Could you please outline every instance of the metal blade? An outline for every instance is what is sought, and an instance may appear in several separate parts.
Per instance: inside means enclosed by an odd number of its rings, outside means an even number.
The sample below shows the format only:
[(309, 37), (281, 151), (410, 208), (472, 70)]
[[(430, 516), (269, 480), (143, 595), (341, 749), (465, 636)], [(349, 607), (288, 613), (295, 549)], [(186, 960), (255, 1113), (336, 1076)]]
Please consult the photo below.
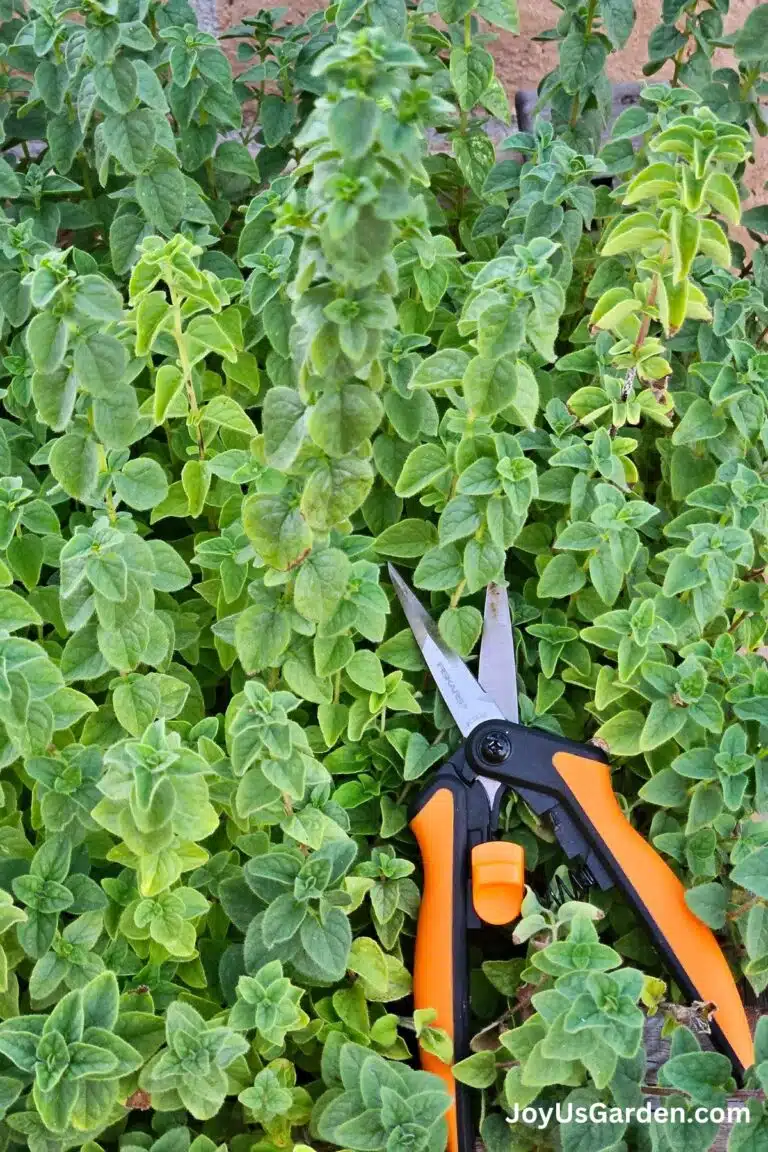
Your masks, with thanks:
[(480, 648), (478, 677), (481, 686), (500, 708), (505, 718), (515, 723), (519, 723), (519, 712), (513, 630), (506, 587), (496, 584), (489, 584), (486, 594), (483, 631)]
[(433, 620), (393, 566), (389, 563), (388, 568), (390, 577), (414, 636), (436, 685), (461, 733), (466, 737), (483, 721), (505, 718), (500, 708), (486, 693), (458, 655), (445, 645)]

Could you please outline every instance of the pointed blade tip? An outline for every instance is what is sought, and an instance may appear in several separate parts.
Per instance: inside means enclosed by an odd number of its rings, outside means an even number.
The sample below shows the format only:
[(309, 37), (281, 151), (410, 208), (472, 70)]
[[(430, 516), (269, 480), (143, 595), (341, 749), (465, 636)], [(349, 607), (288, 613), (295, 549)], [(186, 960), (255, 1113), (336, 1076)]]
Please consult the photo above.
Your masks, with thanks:
[(440, 635), (437, 625), (422, 603), (393, 565), (388, 563), (389, 574), (414, 637), (437, 688), (461, 732), (466, 737), (481, 721), (503, 718), (503, 714), (496, 703), (490, 698), (469, 670), (460, 656), (447, 646)]

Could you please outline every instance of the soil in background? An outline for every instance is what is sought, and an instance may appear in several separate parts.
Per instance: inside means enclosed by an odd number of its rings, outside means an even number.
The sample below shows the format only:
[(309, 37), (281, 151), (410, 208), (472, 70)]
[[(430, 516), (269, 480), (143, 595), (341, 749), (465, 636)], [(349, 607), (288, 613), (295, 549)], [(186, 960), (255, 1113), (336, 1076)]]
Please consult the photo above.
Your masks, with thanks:
[[(533, 42), (532, 37), (555, 24), (559, 10), (548, 0), (520, 0), (520, 36), (502, 33), (493, 48), (499, 77), (507, 90), (511, 105), (514, 92), (521, 89), (535, 89), (541, 78), (556, 65), (557, 52), (556, 45)], [(623, 51), (610, 55), (609, 74), (613, 81), (641, 80), (648, 36), (660, 18), (661, 0), (636, 0), (637, 19), (632, 35)], [(768, 201), (768, 192), (764, 190), (768, 180), (768, 137), (756, 142), (756, 163), (749, 166), (745, 181), (751, 193), (750, 203)], [(274, 6), (263, 0), (216, 0), (218, 29), (223, 30), (262, 7)], [(726, 31), (732, 31), (742, 26), (749, 12), (759, 4), (760, 0), (731, 0), (730, 11), (726, 23)], [(300, 22), (323, 5), (310, 0), (284, 0), (291, 19)], [(720, 52), (720, 66), (728, 63), (728, 52)], [(657, 74), (659, 79), (669, 74), (669, 68)]]

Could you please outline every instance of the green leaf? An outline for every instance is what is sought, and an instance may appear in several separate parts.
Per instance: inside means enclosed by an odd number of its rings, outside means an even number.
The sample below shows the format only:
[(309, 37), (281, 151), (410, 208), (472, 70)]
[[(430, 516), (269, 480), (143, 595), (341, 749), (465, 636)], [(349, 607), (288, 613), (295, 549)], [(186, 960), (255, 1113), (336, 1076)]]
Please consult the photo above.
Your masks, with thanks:
[(565, 92), (572, 95), (588, 87), (596, 81), (602, 70), (607, 52), (604, 42), (593, 34), (585, 34), (574, 24), (562, 43), (560, 50), (560, 75)]
[(576, 521), (567, 525), (563, 531), (559, 533), (555, 542), (555, 547), (559, 549), (566, 549), (576, 551), (591, 551), (599, 547), (602, 541), (603, 537), (599, 529), (594, 525), (585, 521)]
[(139, 457), (126, 462), (121, 471), (113, 475), (113, 482), (117, 496), (132, 508), (139, 510), (154, 508), (166, 498), (168, 491), (168, 483), (161, 465), (150, 457)]
[(37, 370), (49, 374), (55, 372), (62, 362), (67, 349), (68, 337), (67, 327), (63, 319), (51, 312), (44, 311), (33, 317), (28, 326), (25, 336), (27, 349)]
[(423, 556), (414, 572), (413, 581), (416, 587), (434, 591), (454, 589), (464, 577), (461, 554), (454, 543), (429, 549)]
[(458, 22), (462, 19), (475, 8), (475, 0), (438, 0), (437, 9), (442, 20), (449, 24)]
[(127, 565), (123, 557), (117, 553), (101, 549), (93, 552), (87, 557), (85, 568), (87, 578), (93, 589), (106, 599), (115, 603), (122, 603), (127, 599), (128, 575)]
[(464, 177), (471, 188), (478, 196), (482, 196), (482, 192), (495, 161), (495, 151), (493, 143), (485, 133), (479, 132), (463, 136), (454, 137), (453, 145), (454, 155)]
[[(6, 1142), (38, 1152), (120, 1145), (128, 1152), (216, 1152), (216, 1140), (272, 1152), (307, 1139), (354, 1152), (442, 1152), (449, 1098), (439, 1077), (412, 1068), (402, 1018), (422, 881), (408, 836), (408, 803), (461, 746), (386, 572), (387, 559), (403, 565), (442, 639), (476, 673), (487, 582), (508, 582), (525, 689), (520, 709), (553, 737), (604, 747), (632, 823), (679, 874), (689, 911), (717, 933), (732, 925), (744, 974), (758, 994), (768, 980), (768, 870), (758, 814), (768, 808), (768, 770), (760, 754), (768, 721), (768, 675), (763, 660), (767, 355), (759, 343), (768, 265), (758, 243), (747, 261), (732, 235), (764, 58), (736, 32), (743, 92), (708, 60), (728, 4), (666, 1), (648, 45), (649, 74), (699, 37), (679, 61), (679, 86), (652, 85), (602, 141), (606, 57), (633, 29), (632, 0), (563, 0), (556, 30), (559, 64), (538, 88), (551, 119), (496, 146), (482, 119), (509, 115), (491, 40), (519, 25), (515, 0), (391, 0), (346, 0), (289, 26), (276, 8), (249, 17), (233, 64), (186, 6), (107, 2), (76, 11), (62, 4), (6, 5), (6, 147), (0, 173), (6, 212), (0, 285), (4, 417), (0, 426), (0, 768), (5, 768), (0, 825), (0, 1113)], [(474, 945), (471, 1005), (480, 1029), (533, 991), (532, 1012), (492, 1049), (459, 1052), (456, 1079), (489, 1093), (479, 1135), (491, 1152), (533, 1142), (571, 1152), (705, 1152), (715, 1125), (560, 1124), (540, 1136), (508, 1126), (502, 1109), (542, 1099), (635, 1104), (645, 1069), (641, 1011), (664, 993), (640, 971), (652, 958), (624, 913), (575, 900), (547, 911), (529, 889), (514, 934), (516, 960), (488, 961), (482, 932)], [(678, 1026), (660, 1087), (685, 1105), (722, 1103), (733, 1090), (730, 1067)], [(503, 807), (504, 833), (524, 844), (529, 872), (549, 875), (558, 855), (523, 807)], [(454, 1057), (443, 1020), (417, 998), (411, 1036), (436, 1063)], [(753, 1119), (730, 1135), (743, 1152), (762, 1152), (761, 1101), (750, 1102)], [(759, 1027), (751, 1085), (768, 1085), (768, 1031)], [(764, 239), (767, 212), (759, 205), (744, 220)], [(120, 1115), (146, 1102), (157, 1123)]]
[(0, 589), (0, 628), (10, 632), (33, 625), (42, 625), (43, 621), (37, 611), (23, 598), (15, 592), (5, 589)]
[(685, 724), (686, 716), (685, 709), (677, 706), (667, 699), (656, 700), (651, 706), (640, 737), (640, 751), (649, 751), (660, 746), (675, 736)]
[(256, 435), (257, 431), (253, 423), (241, 405), (232, 397), (225, 395), (217, 395), (205, 407), (203, 411), (203, 419), (218, 428), (223, 428), (249, 437)]
[(574, 1109), (573, 1118), (562, 1123), (561, 1128), (563, 1152), (606, 1152), (611, 1149), (621, 1146), (621, 1139), (627, 1127), (627, 1121), (613, 1118), (607, 1109), (605, 1120), (598, 1124), (580, 1124), (576, 1118), (579, 1114), (574, 1110), (578, 1108), (585, 1109), (587, 1116), (591, 1106), (602, 1103), (600, 1095), (593, 1088), (581, 1088), (569, 1093), (566, 1098), (567, 1106)]
[(77, 344), (74, 357), (74, 368), (79, 384), (96, 396), (109, 399), (111, 393), (122, 381), (126, 371), (127, 355), (123, 345), (113, 336), (96, 332)]
[(333, 106), (328, 117), (328, 130), (332, 144), (346, 158), (354, 160), (362, 157), (372, 148), (378, 126), (380, 114), (376, 101), (361, 95), (345, 96)]
[(98, 647), (107, 663), (121, 673), (126, 673), (135, 669), (142, 660), (149, 637), (149, 626), (141, 616), (135, 616), (128, 620), (121, 621), (115, 626), (109, 629), (102, 628), (98, 629)]
[(425, 308), (429, 311), (434, 311), (447, 291), (449, 280), (449, 274), (447, 262), (433, 264), (429, 269), (418, 266), (414, 269), (414, 277), (420, 296)]
[(519, 958), (515, 960), (492, 960), (484, 961), (482, 967), (483, 973), (492, 985), (505, 996), (516, 996), (521, 983), (521, 975), (524, 964)]
[(719, 437), (725, 430), (727, 425), (724, 416), (714, 411), (710, 403), (703, 398), (698, 397), (690, 404), (673, 434), (672, 439), (673, 444), (694, 444), (698, 442)]
[(397, 558), (419, 557), (424, 555), (437, 541), (437, 531), (431, 522), (419, 519), (405, 519), (387, 528), (376, 538), (375, 547), (380, 554)]
[(607, 744), (609, 753), (613, 755), (622, 756), (627, 755), (631, 756), (639, 754), (641, 750), (640, 742), (645, 723), (645, 718), (642, 713), (631, 710), (623, 710), (603, 723), (597, 731), (596, 736)]
[(298, 393), (292, 388), (277, 386), (269, 390), (264, 401), (263, 411), (264, 421), (264, 440), (268, 460), (276, 469), (286, 469), (294, 462), (305, 436), (306, 424), (306, 408)]
[(686, 280), (689, 274), (691, 266), (698, 252), (701, 235), (701, 223), (693, 214), (686, 212), (675, 212), (672, 217), (670, 232), (670, 237), (673, 260), (673, 283), (678, 284)]
[(514, 402), (517, 386), (517, 374), (514, 360), (507, 358), (492, 360), (477, 356), (470, 362), (464, 375), (463, 384), (464, 396), (469, 406), (478, 416), (489, 416), (495, 414)]
[(303, 948), (309, 956), (313, 958), (327, 983), (333, 983), (343, 978), (352, 942), (352, 935), (348, 918), (339, 908), (330, 907), (323, 922), (310, 915), (303, 921), (300, 931), (300, 939)]
[(291, 626), (286, 614), (276, 610), (265, 611), (254, 606), (245, 610), (238, 618), (235, 631), (235, 644), (238, 656), (246, 672), (250, 674), (274, 665), (289, 645), (291, 634)]
[(538, 583), (537, 594), (541, 599), (567, 597), (580, 590), (586, 582), (586, 574), (571, 553), (566, 553), (562, 555), (555, 555), (546, 567)]
[(51, 152), (51, 158), (60, 173), (67, 173), (73, 164), (78, 150), (83, 144), (83, 132), (73, 111), (68, 111), (52, 117), (48, 124), (46, 134)]
[(475, 1088), (488, 1088), (495, 1084), (497, 1075), (496, 1059), (493, 1051), (483, 1051), (474, 1054), (454, 1064), (452, 1070), (454, 1077), (460, 1082)]
[(341, 386), (338, 391), (326, 392), (310, 411), (307, 426), (309, 434), (315, 444), (332, 457), (341, 457), (354, 450), (375, 431), (381, 419), (382, 409), (380, 401), (370, 389), (362, 385), (349, 383)]
[(70, 636), (63, 649), (61, 660), (61, 671), (66, 682), (94, 679), (102, 675), (108, 670), (109, 666), (99, 649), (97, 641), (96, 626), (92, 625), (84, 628)]
[[(239, 313), (229, 311), (218, 317), (205, 315), (194, 317), (187, 326), (186, 335), (192, 363), (196, 363), (212, 352), (216, 353), (229, 363), (236, 363), (241, 347), (241, 332), (237, 332), (229, 325), (232, 318), (241, 329)], [(227, 411), (233, 413), (238, 409), (238, 421), (243, 428), (250, 423), (242, 408), (233, 398), (226, 396), (218, 396), (207, 406), (205, 416), (209, 420), (215, 419), (208, 409)], [(221, 419), (216, 422), (223, 425), (225, 420)]]
[(410, 453), (404, 464), (395, 488), (396, 495), (403, 497), (410, 497), (444, 477), (450, 466), (444, 449), (438, 445), (429, 443), (420, 445)]
[(307, 915), (307, 908), (306, 904), (295, 899), (292, 893), (285, 893), (272, 902), (267, 909), (262, 922), (262, 930), (266, 938), (274, 944), (282, 944), (289, 940), (297, 934)]
[(136, 97), (138, 81), (136, 71), (130, 59), (124, 53), (114, 56), (111, 62), (97, 65), (93, 73), (96, 90), (100, 98), (115, 112), (123, 115), (129, 112)]
[(152, 558), (153, 567), (151, 573), (151, 581), (154, 588), (161, 591), (170, 592), (178, 591), (190, 583), (192, 577), (191, 572), (184, 560), (168, 542), (158, 539), (154, 539), (147, 542)]
[(768, 32), (768, 5), (760, 4), (749, 12), (745, 22), (736, 35), (733, 47), (735, 55), (741, 60), (748, 63), (759, 62), (765, 59), (765, 37)]
[(728, 903), (728, 892), (720, 883), (707, 883), (688, 889), (685, 893), (685, 899), (688, 906), (694, 914), (712, 929), (719, 930), (725, 926)]
[(80, 433), (73, 432), (64, 435), (54, 442), (49, 457), (49, 465), (52, 475), (64, 491), (75, 499), (82, 500), (90, 496), (97, 482), (99, 467), (99, 456), (97, 444), (94, 440)]
[(410, 380), (410, 389), (421, 388), (443, 390), (460, 385), (470, 360), (469, 354), (460, 348), (446, 348), (421, 361)]
[(686, 834), (692, 834), (698, 829), (711, 827), (722, 811), (723, 802), (722, 791), (717, 784), (700, 783), (695, 786), (692, 793), (686, 829)]
[(112, 705), (116, 716), (121, 725), (132, 735), (138, 737), (156, 717), (160, 709), (161, 699), (159, 690), (147, 677), (130, 679), (118, 685), (112, 696)]
[(403, 773), (405, 780), (413, 780), (419, 778), (434, 764), (443, 758), (447, 750), (447, 746), (441, 743), (432, 745), (419, 733), (412, 733), (409, 738), (404, 762)]
[(440, 634), (447, 645), (460, 655), (466, 657), (471, 653), (480, 635), (482, 628), (482, 616), (478, 609), (468, 605), (446, 609), (441, 615), (438, 622)]
[(389, 982), (387, 963), (387, 957), (378, 943), (369, 937), (359, 936), (352, 943), (347, 961), (348, 970), (357, 974), (368, 988), (374, 990), (378, 993), (386, 994)]
[(686, 803), (688, 799), (688, 787), (676, 772), (669, 768), (665, 768), (652, 776), (640, 789), (640, 797), (647, 802), (663, 807), (677, 807)]
[(624, 47), (632, 31), (635, 20), (635, 11), (634, 0), (602, 0), (601, 7), (601, 17), (606, 32), (614, 48), (619, 49)]
[(188, 513), (193, 518), (199, 517), (203, 512), (209, 492), (212, 476), (210, 466), (206, 460), (187, 460), (182, 469), (181, 480), (184, 491), (188, 501)]
[(274, 148), (281, 143), (291, 131), (296, 118), (296, 110), (294, 104), (273, 93), (269, 93), (262, 99), (259, 111), (259, 120), (265, 144), (270, 148)]
[(754, 1040), (756, 1064), (764, 1063), (768, 1056), (768, 1023), (765, 1016), (761, 1016), (756, 1025)]
[(335, 460), (331, 459), (318, 464), (307, 480), (301, 500), (301, 509), (311, 527), (320, 532), (329, 530), (345, 520), (362, 505), (371, 487), (373, 480), (372, 470), (368, 462), (355, 456), (349, 456)]
[(385, 693), (386, 685), (380, 660), (371, 650), (359, 649), (353, 656), (347, 665), (345, 671), (352, 681), (360, 687), (368, 691), (376, 693)]
[(666, 1063), (660, 1076), (660, 1083), (677, 1088), (690, 1094), (694, 1100), (713, 1104), (722, 1102), (725, 1098), (724, 1089), (731, 1076), (730, 1062), (726, 1056), (716, 1052), (689, 1052), (673, 1056)]
[(478, 15), (492, 25), (515, 35), (519, 33), (519, 17), (517, 0), (478, 0), (475, 10)]
[(91, 319), (104, 322), (117, 321), (122, 318), (122, 295), (105, 277), (98, 275), (83, 275), (78, 278), (74, 295), (74, 302), (77, 312)]
[(733, 883), (747, 889), (761, 898), (768, 898), (768, 847), (762, 847), (752, 851), (732, 870), (731, 877)]
[(494, 70), (493, 58), (485, 49), (472, 45), (469, 49), (457, 46), (451, 50), (449, 66), (451, 80), (462, 110), (471, 111), (480, 100), (487, 88), (493, 76)]
[(607, 607), (613, 605), (618, 597), (623, 583), (623, 574), (616, 561), (614, 553), (609, 542), (603, 542), (594, 553), (590, 556), (588, 564), (588, 572), (596, 593)]
[(18, 176), (7, 160), (0, 158), (0, 194), (4, 198), (12, 199), (18, 197), (21, 192), (21, 183)]
[(104, 136), (110, 151), (126, 172), (138, 176), (148, 165), (153, 153), (156, 131), (156, 124), (154, 115), (149, 108), (138, 108), (123, 114), (107, 116), (104, 122)]
[(733, 180), (728, 174), (720, 172), (714, 172), (708, 178), (705, 185), (704, 196), (717, 212), (727, 219), (731, 224), (738, 225), (741, 218), (741, 206), (738, 191)]
[(162, 423), (174, 406), (174, 402), (183, 390), (183, 377), (179, 368), (174, 365), (165, 364), (159, 369), (155, 377), (155, 390), (153, 408), (153, 413), (156, 424)]
[(294, 589), (294, 606), (307, 620), (319, 622), (332, 616), (347, 588), (351, 566), (348, 557), (340, 549), (330, 548), (313, 551), (304, 562), (298, 572)]
[(117, 275), (121, 275), (128, 271), (137, 254), (137, 246), (149, 229), (142, 215), (127, 212), (115, 217), (109, 229), (109, 239), (110, 255), (114, 271)]
[(403, 38), (406, 26), (406, 7), (405, 0), (370, 0), (369, 9), (370, 18), (374, 26), (381, 27), (394, 39), (399, 40)]
[(137, 177), (135, 184), (136, 198), (149, 223), (165, 234), (172, 233), (181, 218), (185, 197), (185, 187), (184, 178), (175, 159), (163, 152), (157, 155), (150, 166)]
[(498, 582), (502, 577), (505, 559), (505, 553), (503, 549), (491, 541), (479, 541), (474, 539), (469, 541), (464, 552), (463, 564), (469, 593), (476, 592), (490, 583)]
[[(135, 352), (137, 356), (143, 356), (151, 352), (157, 338), (163, 330), (169, 326), (172, 320), (172, 312), (165, 293), (161, 291), (146, 293), (139, 302), (136, 312), (136, 337)], [(164, 364), (161, 370), (172, 367)]]
[(132, 442), (134, 430), (139, 416), (137, 399), (135, 389), (130, 385), (124, 384), (119, 386), (114, 386), (110, 394), (96, 397), (93, 404), (94, 428), (97, 435), (106, 447), (122, 449)]
[(516, 385), (514, 395), (505, 414), (506, 419), (511, 423), (524, 428), (533, 428), (535, 419), (540, 405), (539, 387), (536, 377), (530, 367), (523, 360), (516, 360)]
[(741, 221), (744, 227), (764, 235), (768, 234), (768, 206), (764, 205), (759, 205), (748, 209), (741, 214)]
[(266, 562), (278, 569), (285, 570), (294, 566), (308, 553), (311, 546), (312, 534), (299, 508), (282, 495), (272, 496), (265, 494), (248, 497), (243, 504), (243, 527), (253, 546)]

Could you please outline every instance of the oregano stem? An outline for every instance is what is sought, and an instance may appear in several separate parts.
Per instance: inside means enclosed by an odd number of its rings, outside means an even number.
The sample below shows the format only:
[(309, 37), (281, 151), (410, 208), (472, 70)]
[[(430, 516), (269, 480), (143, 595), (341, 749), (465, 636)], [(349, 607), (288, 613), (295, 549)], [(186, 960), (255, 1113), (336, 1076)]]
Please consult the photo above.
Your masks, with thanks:
[(451, 596), (450, 605), (451, 608), (455, 608), (458, 604), (466, 584), (466, 579), (462, 579), (459, 583)]
[[(111, 480), (109, 480), (107, 486), (105, 494), (105, 503), (109, 519), (111, 524), (115, 524), (117, 517), (112, 492)], [(99, 443), (99, 466), (101, 471), (105, 473), (109, 471), (104, 445)]]
[(183, 384), (189, 405), (192, 422), (195, 428), (199, 459), (205, 459), (205, 446), (200, 419), (200, 414), (192, 374), (192, 368), (189, 357), (182, 321), (181, 304), (172, 286), (170, 290), (173, 315), (173, 322), (174, 336), (177, 346), (182, 374)]
[[(640, 329), (636, 340), (634, 346), (635, 351), (639, 350), (642, 346), (647, 338), (650, 326), (651, 318), (650, 314), (646, 311), (643, 316)], [(655, 272), (646, 303), (646, 308), (653, 307), (655, 304), (659, 286), (659, 274)]]

